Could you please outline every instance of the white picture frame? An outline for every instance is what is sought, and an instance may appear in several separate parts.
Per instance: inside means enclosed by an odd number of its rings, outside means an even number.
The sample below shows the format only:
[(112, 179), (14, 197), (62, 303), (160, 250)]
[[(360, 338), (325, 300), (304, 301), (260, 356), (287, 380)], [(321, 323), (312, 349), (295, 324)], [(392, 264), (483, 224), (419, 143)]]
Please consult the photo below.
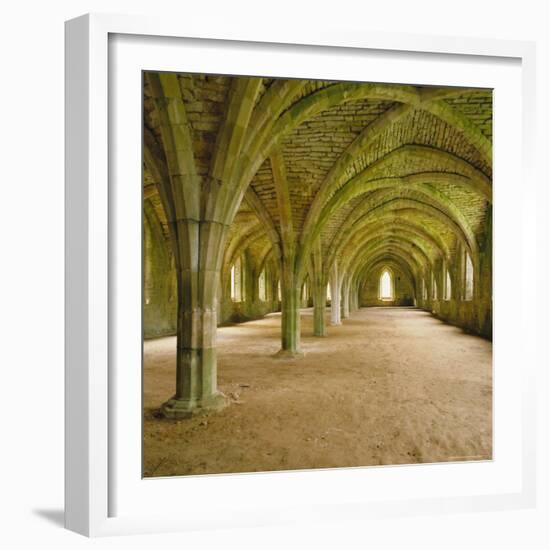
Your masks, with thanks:
[[(482, 39), (403, 35), (374, 32), (355, 33), (308, 29), (297, 35), (279, 28), (274, 36), (255, 28), (246, 33), (229, 29), (223, 35), (209, 30), (207, 23), (189, 25), (164, 18), (104, 15), (88, 15), (66, 22), (66, 528), (85, 535), (96, 536), (311, 521), (465, 511), (508, 509), (534, 506), (535, 492), (535, 290), (527, 284), (524, 266), (534, 265), (535, 216), (515, 220), (522, 229), (512, 236), (505, 218), (512, 197), (507, 181), (522, 181), (515, 192), (524, 213), (536, 211), (536, 184), (532, 177), (534, 132), (535, 54), (534, 43)], [(134, 317), (142, 304), (132, 302), (136, 285), (122, 293), (116, 279), (124, 277), (119, 264), (135, 265), (142, 243), (132, 241), (127, 259), (112, 254), (137, 231), (136, 204), (141, 205), (141, 189), (124, 207), (118, 197), (132, 188), (112, 184), (137, 157), (136, 173), (125, 172), (131, 185), (141, 168), (133, 130), (126, 123), (140, 126), (141, 119), (132, 120), (132, 105), (141, 98), (141, 87), (132, 91), (125, 116), (117, 111), (117, 93), (143, 69), (255, 74), (263, 59), (268, 75), (311, 77), (322, 57), (338, 55), (342, 73), (334, 73), (335, 79), (359, 73), (352, 59), (372, 60), (372, 71), (395, 71), (382, 81), (412, 82), (421, 72), (411, 71), (413, 59), (419, 71), (439, 66), (438, 83), (459, 83), (470, 63), (472, 79), (498, 81), (495, 110), (511, 107), (509, 133), (495, 120), (495, 155), (495, 242), (512, 239), (522, 253), (516, 268), (505, 263), (511, 259), (496, 254), (496, 282), (519, 284), (527, 297), (509, 313), (499, 308), (498, 283), (495, 289), (495, 327), (503, 338), (495, 340), (496, 381), (495, 427), (508, 427), (496, 448), (495, 459), (465, 473), (452, 464), (297, 472), (143, 480), (137, 476), (136, 427), (141, 422), (140, 409), (136, 407), (136, 377), (117, 367), (117, 356), (126, 350), (135, 358), (137, 324), (129, 320), (128, 338), (116, 329), (124, 316)], [(169, 53), (183, 47), (204, 52), (179, 69), (177, 57)], [(513, 344), (506, 336), (512, 316), (523, 319)], [(290, 61), (300, 55), (312, 56), (307, 75)], [(181, 492), (184, 482), (188, 497), (178, 508), (169, 494)], [(506, 158), (505, 149), (519, 143), (522, 157)], [(128, 147), (109, 148), (124, 132), (128, 132)], [(211, 495), (229, 491), (232, 498), (213, 502)], [(370, 496), (355, 490), (368, 482)], [(514, 362), (522, 351), (521, 369)]]

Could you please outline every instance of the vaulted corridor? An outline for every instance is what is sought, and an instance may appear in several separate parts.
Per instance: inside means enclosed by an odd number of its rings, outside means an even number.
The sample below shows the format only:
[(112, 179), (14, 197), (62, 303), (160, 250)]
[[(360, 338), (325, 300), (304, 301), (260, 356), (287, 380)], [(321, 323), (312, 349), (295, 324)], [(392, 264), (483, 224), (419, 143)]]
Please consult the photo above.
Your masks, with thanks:
[(313, 336), (313, 309), (301, 309), (301, 338), (304, 357), (277, 359), (276, 353), (280, 347), (281, 314), (273, 312), (262, 319), (218, 329), (218, 388), (231, 400), (231, 406), (209, 416), (198, 416), (177, 422), (160, 418), (160, 407), (173, 387), (176, 358), (176, 337), (166, 337), (145, 341), (144, 353), (144, 475), (149, 476), (278, 470), (445, 461), (490, 459), (492, 451), (492, 377), (491, 342), (439, 321), (419, 308), (360, 308), (340, 325), (331, 327), (326, 339)]
[(493, 93), (490, 89), (199, 74), (145, 72), (143, 76), (143, 202), (144, 476), (484, 459), (491, 457), (492, 378), (491, 373), (493, 246), (492, 135)]

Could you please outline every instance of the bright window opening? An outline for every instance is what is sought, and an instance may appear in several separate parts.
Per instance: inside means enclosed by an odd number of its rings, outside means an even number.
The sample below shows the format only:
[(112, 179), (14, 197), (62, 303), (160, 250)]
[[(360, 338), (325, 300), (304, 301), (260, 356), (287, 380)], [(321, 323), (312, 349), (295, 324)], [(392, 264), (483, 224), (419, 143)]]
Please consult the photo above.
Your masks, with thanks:
[(331, 295), (330, 284), (327, 284), (326, 294), (327, 298), (327, 301), (331, 301)]
[(278, 284), (278, 291), (277, 289), (278, 295), (278, 299), (280, 302), (282, 298), (281, 293), (281, 283), (279, 279)]
[(380, 278), (380, 300), (393, 300), (392, 283), (391, 274), (386, 269), (382, 274)]
[(437, 300), (438, 298), (438, 291), (437, 282), (435, 276), (436, 275), (432, 275), (432, 300)]
[(235, 262), (231, 269), (231, 299), (235, 302), (242, 302), (242, 267), (241, 258), (238, 258)]
[(465, 276), (464, 299), (468, 301), (473, 300), (473, 291), (474, 287), (473, 274), (473, 266), (472, 261), (468, 253), (466, 251), (465, 266)]
[(451, 284), (451, 279), (450, 274), (448, 270), (446, 270), (446, 274), (445, 295), (444, 299), (448, 302), (451, 298), (451, 291), (452, 293)]
[(427, 288), (426, 283), (424, 277), (422, 280), (422, 298), (423, 300), (427, 300)]
[(259, 287), (258, 289), (259, 291), (259, 298), (262, 302), (267, 300), (266, 287), (266, 279), (265, 268), (260, 274), (258, 283)]

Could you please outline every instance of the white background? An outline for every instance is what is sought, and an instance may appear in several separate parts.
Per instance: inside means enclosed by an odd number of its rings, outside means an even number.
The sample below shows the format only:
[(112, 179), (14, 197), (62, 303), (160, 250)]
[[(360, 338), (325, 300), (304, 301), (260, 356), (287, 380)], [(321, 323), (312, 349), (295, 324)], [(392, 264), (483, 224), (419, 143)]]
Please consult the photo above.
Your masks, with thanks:
[[(545, 130), (550, 113), (542, 97), (550, 98), (550, 17), (543, 10), (544, 2), (528, 0), (506, 6), (504, 2), (400, 0), (373, 3), (336, 0), (322, 4), (321, 0), (256, 2), (235, 1), (179, 2), (133, 0), (34, 2), (24, 0), (3, 7), (0, 23), (2, 74), (0, 86), (3, 208), (0, 218), (2, 262), (0, 271), (2, 342), (0, 361), (3, 379), (0, 385), (2, 412), (0, 437), (1, 507), (0, 543), (7, 548), (80, 548), (85, 546), (149, 548), (155, 545), (209, 548), (332, 548), (372, 546), (378, 548), (550, 548), (549, 406), (545, 396), (550, 388), (545, 344), (550, 323), (544, 314), (550, 307), (547, 291), (550, 228), (544, 202), (550, 199), (544, 165), (550, 146)], [(534, 40), (539, 40), (538, 89), (538, 115), (539, 239), (539, 339), (539, 501), (537, 510), (340, 523), (323, 526), (295, 526), (95, 540), (91, 542), (60, 528), (63, 499), (63, 43), (63, 21), (89, 11), (171, 14), (186, 20), (210, 18), (213, 27), (222, 31), (225, 25), (245, 29), (248, 25), (332, 27)]]
[[(521, 72), (519, 63), (504, 63), (459, 56), (415, 56), (398, 52), (335, 51), (260, 47), (248, 44), (203, 45), (193, 41), (172, 41), (120, 36), (112, 40), (111, 171), (111, 297), (110, 333), (116, 342), (109, 361), (113, 374), (112, 423), (114, 444), (110, 514), (120, 517), (151, 515), (205, 521), (204, 510), (209, 508), (211, 525), (218, 525), (231, 513), (240, 525), (275, 523), (280, 516), (299, 517), (317, 512), (329, 517), (349, 517), (349, 510), (341, 505), (352, 502), (361, 503), (363, 514), (381, 509), (384, 501), (408, 501), (408, 509), (435, 497), (509, 494), (521, 491), (521, 455), (522, 373), (519, 366), (527, 336), (518, 322), (523, 312), (519, 301), (502, 307), (510, 288), (521, 288), (522, 267), (509, 252), (512, 247), (531, 259), (516, 227), (507, 217), (524, 197), (514, 187), (521, 176), (521, 163), (516, 152), (521, 150)], [(495, 314), (494, 461), (468, 464), (440, 464), (435, 467), (413, 467), (342, 469), (295, 474), (291, 472), (244, 476), (181, 477), (164, 481), (141, 480), (141, 454), (141, 372), (134, 367), (140, 363), (142, 351), (141, 300), (141, 223), (142, 213), (141, 194), (135, 190), (141, 179), (141, 71), (145, 68), (167, 71), (253, 74), (355, 81), (366, 78), (375, 82), (396, 82), (493, 88), (495, 99), (494, 123), (496, 136), (493, 154), (496, 178), (494, 212), (494, 269), (497, 274), (493, 292), (498, 309)], [(431, 507), (436, 511), (442, 507), (441, 500)]]

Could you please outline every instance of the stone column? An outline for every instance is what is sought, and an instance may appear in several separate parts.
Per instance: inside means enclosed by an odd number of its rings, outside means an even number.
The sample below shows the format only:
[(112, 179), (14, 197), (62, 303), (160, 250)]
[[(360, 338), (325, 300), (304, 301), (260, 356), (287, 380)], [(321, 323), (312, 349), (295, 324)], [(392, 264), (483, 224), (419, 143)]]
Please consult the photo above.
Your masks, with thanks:
[(349, 290), (349, 284), (345, 281), (342, 286), (342, 318), (344, 319), (349, 318), (350, 314)]
[(244, 279), (245, 281), (245, 285), (243, 297), (245, 303), (243, 308), (247, 317), (252, 318), (257, 317), (257, 307), (259, 291), (258, 277), (254, 268), (253, 265), (251, 256), (248, 249), (244, 255), (245, 261), (243, 267), (245, 275)]
[(223, 278), (220, 270), (219, 277), (218, 285), (217, 306), (217, 315), (216, 324), (219, 325), (223, 322), (223, 302), (225, 298), (226, 292), (223, 285)]
[[(185, 418), (206, 410), (217, 410), (226, 405), (226, 399), (217, 389), (216, 333), (217, 327), (217, 311), (221, 256), (220, 248), (226, 226), (212, 222), (198, 222), (194, 220), (180, 220), (177, 224), (179, 259), (177, 263), (178, 301), (177, 351), (176, 362), (176, 391), (174, 396), (162, 406), (163, 414), (169, 418)], [(204, 243), (200, 251), (198, 246), (199, 242)]]
[(336, 325), (341, 325), (341, 313), (340, 292), (341, 282), (338, 270), (338, 266), (337, 262), (335, 262), (332, 269), (330, 281), (331, 287), (331, 325), (338, 326)]
[(300, 301), (302, 309), (303, 308), (307, 308), (308, 306), (308, 290), (309, 290), (308, 286), (305, 282), (303, 286), (302, 284), (302, 289)]
[(290, 357), (295, 357), (303, 355), (300, 344), (300, 308), (301, 288), (293, 269), (293, 262), (287, 262), (283, 260), (283, 264), (281, 272), (281, 295), (282, 301), (281, 342), (282, 348), (276, 355), (281, 358)]
[(474, 309), (477, 319), (473, 320), (477, 325), (479, 333), (487, 337), (492, 337), (493, 305), (492, 277), (493, 269), (492, 246), (492, 210), (489, 210), (485, 224), (485, 231), (486, 239), (478, 254), (478, 258), (472, 257), (474, 264), (474, 304), (478, 304)]
[(358, 304), (358, 290), (357, 286), (353, 281), (350, 286), (350, 311), (353, 312), (357, 311), (359, 309)]
[(325, 312), (326, 308), (326, 302), (327, 298), (326, 293), (326, 284), (321, 280), (316, 280), (313, 289), (314, 316), (313, 331), (314, 336), (322, 337), (326, 336)]
[(272, 306), (271, 307), (271, 311), (280, 311), (280, 305), (278, 295), (278, 283), (279, 279), (277, 278), (277, 274), (275, 270), (269, 275), (269, 294), (271, 301)]

